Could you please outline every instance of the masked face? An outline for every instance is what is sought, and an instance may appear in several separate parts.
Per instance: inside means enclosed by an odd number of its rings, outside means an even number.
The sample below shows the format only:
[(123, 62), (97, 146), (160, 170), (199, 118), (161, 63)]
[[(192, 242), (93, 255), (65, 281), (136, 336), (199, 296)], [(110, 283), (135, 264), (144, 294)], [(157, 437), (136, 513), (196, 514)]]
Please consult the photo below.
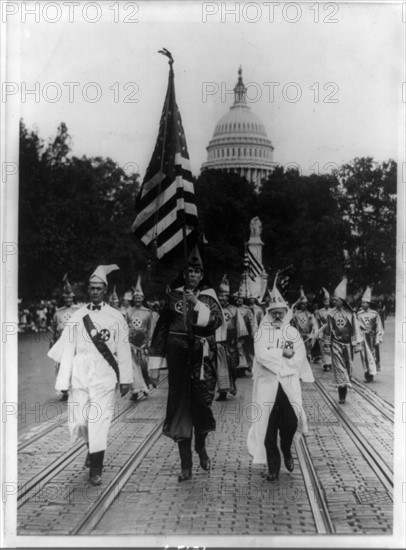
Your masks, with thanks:
[(226, 307), (227, 306), (229, 302), (229, 298), (227, 294), (223, 293), (220, 293), (218, 296), (220, 304), (222, 307)]
[(341, 309), (343, 305), (343, 300), (337, 297), (334, 297), (333, 300), (333, 302), (336, 308)]
[(361, 302), (361, 306), (365, 311), (369, 309), (369, 302), (363, 301)]

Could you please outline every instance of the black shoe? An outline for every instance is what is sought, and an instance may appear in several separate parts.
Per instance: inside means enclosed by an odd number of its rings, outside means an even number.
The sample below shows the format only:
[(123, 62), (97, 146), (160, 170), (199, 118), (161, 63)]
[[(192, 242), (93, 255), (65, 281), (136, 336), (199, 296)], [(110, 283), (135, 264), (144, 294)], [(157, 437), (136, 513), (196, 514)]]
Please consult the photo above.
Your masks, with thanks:
[(279, 474), (277, 473), (269, 473), (266, 478), (267, 480), (268, 481), (273, 482), (278, 481)]
[(374, 380), (374, 376), (369, 374), (366, 374), (365, 377), (365, 383), (369, 383), (373, 381)]
[(327, 365), (323, 365), (323, 372), (327, 372), (328, 368), (328, 366)]
[(291, 472), (294, 470), (294, 462), (292, 456), (288, 457), (285, 457), (284, 460), (285, 466), (288, 471)]
[(200, 461), (200, 465), (204, 471), (210, 471), (211, 467), (211, 461), (207, 454), (206, 450), (203, 451), (199, 453)]
[(220, 393), (218, 397), (217, 396), (216, 401), (225, 401), (227, 400), (227, 396), (226, 393)]
[(89, 468), (91, 464), (90, 454), (88, 451), (86, 458), (84, 466), (85, 468)]
[(91, 484), (97, 486), (101, 485), (102, 479), (100, 474), (96, 473), (90, 473), (89, 479)]
[(192, 472), (191, 468), (185, 468), (187, 469), (182, 469), (181, 472), (178, 477), (178, 482), (187, 481), (191, 479), (192, 477)]
[(68, 395), (68, 391), (64, 390), (62, 392), (62, 397), (61, 395), (60, 401), (67, 401), (69, 396)]
[(138, 395), (139, 394), (136, 393), (132, 394), (131, 399), (131, 401), (136, 402), (138, 399)]
[(344, 387), (340, 387), (338, 388), (339, 398), (339, 404), (344, 404), (346, 399), (347, 392), (347, 388), (345, 385)]

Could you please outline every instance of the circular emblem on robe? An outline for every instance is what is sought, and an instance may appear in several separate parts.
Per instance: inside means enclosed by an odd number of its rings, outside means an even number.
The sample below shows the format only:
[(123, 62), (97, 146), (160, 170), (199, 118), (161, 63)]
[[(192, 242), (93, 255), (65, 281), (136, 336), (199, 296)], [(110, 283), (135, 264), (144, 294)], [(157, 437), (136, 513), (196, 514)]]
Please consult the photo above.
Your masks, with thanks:
[(68, 321), (70, 319), (71, 315), (70, 313), (66, 313), (63, 317), (64, 322), (65, 321)]
[(345, 324), (345, 322), (343, 318), (338, 318), (336, 321), (336, 323), (339, 328), (343, 328)]
[(300, 315), (298, 318), (301, 325), (302, 325), (306, 324), (307, 320), (307, 316), (304, 315)]
[(365, 324), (368, 326), (370, 326), (371, 322), (371, 318), (368, 316), (366, 317), (364, 317)]
[(183, 311), (183, 301), (178, 301), (177, 303), (176, 301), (175, 307), (174, 305), (176, 311), (180, 313), (184, 312)]
[(133, 328), (137, 329), (141, 328), (142, 324), (142, 320), (139, 318), (137, 317), (132, 319), (131, 324)]
[(108, 341), (110, 338), (110, 331), (107, 329), (102, 329), (99, 334), (100, 334), (100, 336), (101, 340), (106, 341)]
[(229, 312), (227, 311), (225, 311), (224, 314), (224, 318), (226, 321), (227, 322), (229, 321), (231, 317)]

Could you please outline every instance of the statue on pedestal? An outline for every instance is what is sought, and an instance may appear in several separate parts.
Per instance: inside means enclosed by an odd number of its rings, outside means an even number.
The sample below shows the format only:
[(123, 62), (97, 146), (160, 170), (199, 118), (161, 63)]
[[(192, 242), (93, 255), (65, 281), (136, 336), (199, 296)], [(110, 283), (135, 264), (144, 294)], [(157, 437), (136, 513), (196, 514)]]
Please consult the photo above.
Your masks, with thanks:
[(254, 240), (256, 241), (260, 241), (261, 239), (262, 228), (262, 224), (259, 218), (255, 216), (250, 222), (250, 241)]

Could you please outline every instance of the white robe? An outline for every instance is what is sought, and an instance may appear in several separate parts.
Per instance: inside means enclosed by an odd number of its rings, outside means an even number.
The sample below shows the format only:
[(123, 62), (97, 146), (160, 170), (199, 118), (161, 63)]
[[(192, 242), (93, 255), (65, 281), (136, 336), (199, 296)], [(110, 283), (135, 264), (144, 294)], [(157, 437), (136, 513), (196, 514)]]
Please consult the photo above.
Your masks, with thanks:
[(106, 338), (105, 342), (117, 361), (120, 375), (120, 384), (132, 384), (132, 368), (128, 329), (123, 315), (115, 309), (104, 303), (100, 311), (90, 311), (86, 305), (72, 315), (58, 341), (48, 352), (49, 357), (60, 363), (60, 367), (55, 386), (56, 390), (69, 390), (68, 409), (68, 422), (73, 444), (82, 436), (89, 445), (89, 451), (92, 453), (107, 449), (107, 436), (112, 416), (117, 378), (116, 373), (94, 345), (83, 323), (83, 318), (87, 313), (98, 331), (102, 331)]
[[(290, 313), (285, 316), (282, 327), (275, 330), (271, 325), (271, 318), (268, 312), (264, 317), (255, 338), (254, 346), (255, 350), (255, 355), (253, 367), (253, 390), (251, 408), (251, 425), (247, 439), (248, 450), (253, 459), (253, 463), (267, 464), (266, 452), (264, 443), (269, 419), (276, 397), (279, 382), (280, 383), (290, 402), (298, 418), (298, 433), (307, 433), (306, 415), (302, 405), (302, 400), (300, 379), (306, 382), (314, 382), (312, 371), (307, 359), (305, 346), (298, 330), (289, 324)], [(282, 356), (286, 341), (290, 342), (295, 353), (291, 359)]]

